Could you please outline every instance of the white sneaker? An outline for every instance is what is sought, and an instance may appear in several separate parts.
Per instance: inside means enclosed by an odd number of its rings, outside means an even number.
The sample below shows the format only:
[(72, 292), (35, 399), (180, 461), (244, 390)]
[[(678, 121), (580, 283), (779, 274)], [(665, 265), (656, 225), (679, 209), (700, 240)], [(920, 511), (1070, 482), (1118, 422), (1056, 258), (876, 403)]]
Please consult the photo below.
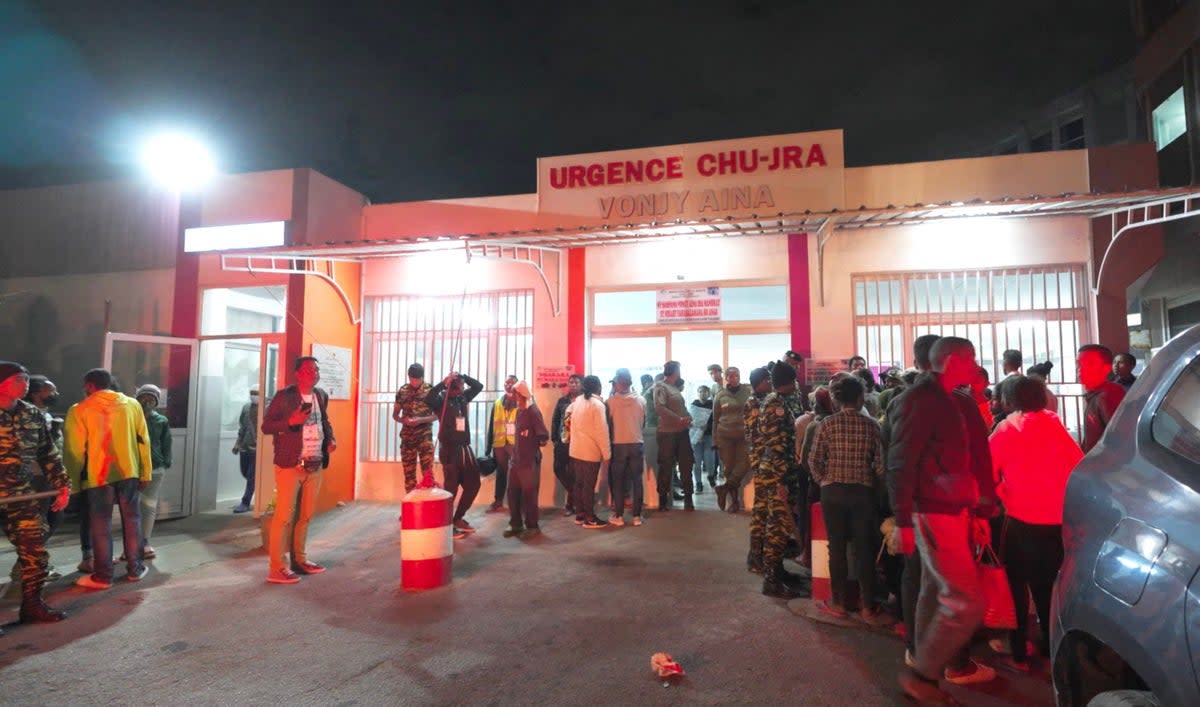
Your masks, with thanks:
[(616, 515), (612, 515), (608, 520), (609, 524), (614, 526), (621, 527), (625, 525), (624, 521), (622, 516)]
[(634, 516), (632, 520), (632, 525), (636, 527), (641, 526), (643, 521), (641, 516)]

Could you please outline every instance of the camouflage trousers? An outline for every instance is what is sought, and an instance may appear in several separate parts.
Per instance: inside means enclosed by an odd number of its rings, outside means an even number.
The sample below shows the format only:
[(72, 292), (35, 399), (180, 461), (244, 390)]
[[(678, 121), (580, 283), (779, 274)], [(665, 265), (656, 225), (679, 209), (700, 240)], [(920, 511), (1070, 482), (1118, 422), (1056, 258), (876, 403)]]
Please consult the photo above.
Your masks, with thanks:
[[(0, 506), (0, 512), (2, 516), (7, 537), (16, 550), (21, 583), (26, 591), (37, 593), (41, 591), (47, 577), (48, 553), (45, 547), (46, 534), (48, 529), (41, 501), (35, 501), (11, 503)], [(10, 489), (12, 495), (21, 495), (34, 492), (34, 488)]]
[(416, 470), (418, 459), (423, 473), (432, 474), (433, 468), (433, 444), (431, 430), (427, 429), (411, 434), (401, 433), (401, 460), (403, 469), (406, 493), (413, 490), (417, 484), (417, 477)]
[(751, 552), (761, 549), (763, 566), (768, 568), (782, 561), (788, 540), (794, 534), (794, 523), (791, 512), (786, 502), (778, 497), (778, 483), (761, 483), (756, 480), (753, 509), (751, 519)]

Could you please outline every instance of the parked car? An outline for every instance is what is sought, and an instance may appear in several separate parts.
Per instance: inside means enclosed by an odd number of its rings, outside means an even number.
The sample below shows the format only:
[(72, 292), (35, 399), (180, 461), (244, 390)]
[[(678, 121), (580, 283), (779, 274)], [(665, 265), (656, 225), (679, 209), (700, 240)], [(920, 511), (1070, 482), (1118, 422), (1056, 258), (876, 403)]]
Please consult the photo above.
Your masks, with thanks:
[(1056, 582), (1051, 616), (1052, 668), (1057, 704), (1073, 706), (1200, 705), (1197, 665), (1200, 660), (1200, 440), (1200, 329), (1199, 325), (1174, 338), (1154, 357), (1113, 417), (1101, 443), (1082, 460), (1071, 475), (1065, 499), (1063, 528), (1065, 559)]

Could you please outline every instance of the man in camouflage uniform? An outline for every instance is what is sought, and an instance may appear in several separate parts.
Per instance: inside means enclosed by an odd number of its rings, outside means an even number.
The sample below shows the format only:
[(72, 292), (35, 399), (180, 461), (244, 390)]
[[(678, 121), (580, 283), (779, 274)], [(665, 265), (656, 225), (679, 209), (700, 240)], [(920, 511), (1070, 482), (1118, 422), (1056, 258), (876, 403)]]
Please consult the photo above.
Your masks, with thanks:
[[(744, 432), (747, 444), (747, 455), (749, 460), (748, 473), (753, 480), (757, 478), (763, 448), (761, 443), (758, 426), (762, 404), (771, 389), (769, 373), (766, 368), (757, 368), (751, 371), (749, 378), (752, 394), (743, 407), (743, 416)], [(759, 513), (758, 486), (756, 481), (755, 490), (755, 502), (752, 512), (750, 530), (750, 550), (747, 557), (748, 571), (761, 575), (763, 567), (762, 557), (765, 526)]]
[(432, 424), (438, 417), (425, 401), (432, 388), (424, 380), (424, 367), (419, 363), (412, 363), (408, 369), (409, 382), (396, 392), (393, 419), (402, 425), (401, 437), (401, 453), (406, 493), (414, 489), (417, 483), (416, 466), (419, 459), (423, 475), (428, 476), (433, 474), (433, 457)]
[[(29, 373), (22, 365), (0, 360), (0, 499), (35, 493), (34, 479), (39, 465), (50, 488), (59, 490), (50, 509), (57, 511), (65, 507), (69, 499), (70, 485), (50, 428), (43, 413), (36, 407), (22, 400), (29, 387)], [(19, 615), (23, 623), (53, 622), (65, 619), (65, 613), (51, 609), (43, 602), (42, 594), (47, 575), (48, 559), (45, 543), (47, 528), (40, 501), (30, 500), (3, 504), (5, 532), (17, 551), (22, 587), (22, 602)]]
[(795, 417), (786, 403), (786, 396), (795, 390), (795, 371), (791, 366), (781, 363), (771, 368), (770, 383), (775, 389), (763, 399), (755, 421), (755, 435), (758, 447), (755, 489), (754, 520), (759, 529), (761, 540), (761, 557), (763, 580), (762, 593), (772, 597), (793, 598), (799, 595), (784, 581), (795, 577), (785, 577), (782, 561), (787, 542), (793, 533), (793, 520), (787, 504), (788, 486), (794, 473), (794, 431)]
[[(788, 506), (793, 520), (793, 528), (797, 531), (791, 539), (795, 545), (788, 549), (787, 557), (806, 556), (809, 545), (809, 511), (808, 494), (809, 476), (793, 457), (791, 470), (787, 477)], [(807, 412), (807, 400), (798, 387), (799, 363), (798, 354), (789, 350), (784, 360), (776, 365), (785, 365), (793, 369), (792, 382), (776, 389), (794, 420), (798, 419)]]

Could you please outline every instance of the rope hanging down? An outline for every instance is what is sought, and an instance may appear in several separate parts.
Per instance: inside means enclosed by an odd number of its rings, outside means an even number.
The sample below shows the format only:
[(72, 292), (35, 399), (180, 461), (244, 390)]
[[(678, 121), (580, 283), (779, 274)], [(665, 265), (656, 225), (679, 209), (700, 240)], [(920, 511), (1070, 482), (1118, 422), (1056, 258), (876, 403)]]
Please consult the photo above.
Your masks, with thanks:
[[(459, 360), (462, 351), (463, 331), (465, 320), (465, 307), (468, 290), (468, 280), (464, 272), (462, 291), (458, 311), (459, 320), (457, 330), (451, 344), (449, 363), (449, 373), (457, 373)], [(450, 394), (449, 385), (443, 392), (443, 400), (441, 412), (438, 418), (439, 434), (435, 437), (433, 453), (436, 458), (440, 450), (440, 427), (444, 420)], [(466, 264), (470, 265), (470, 257), (469, 244), (465, 250)]]

